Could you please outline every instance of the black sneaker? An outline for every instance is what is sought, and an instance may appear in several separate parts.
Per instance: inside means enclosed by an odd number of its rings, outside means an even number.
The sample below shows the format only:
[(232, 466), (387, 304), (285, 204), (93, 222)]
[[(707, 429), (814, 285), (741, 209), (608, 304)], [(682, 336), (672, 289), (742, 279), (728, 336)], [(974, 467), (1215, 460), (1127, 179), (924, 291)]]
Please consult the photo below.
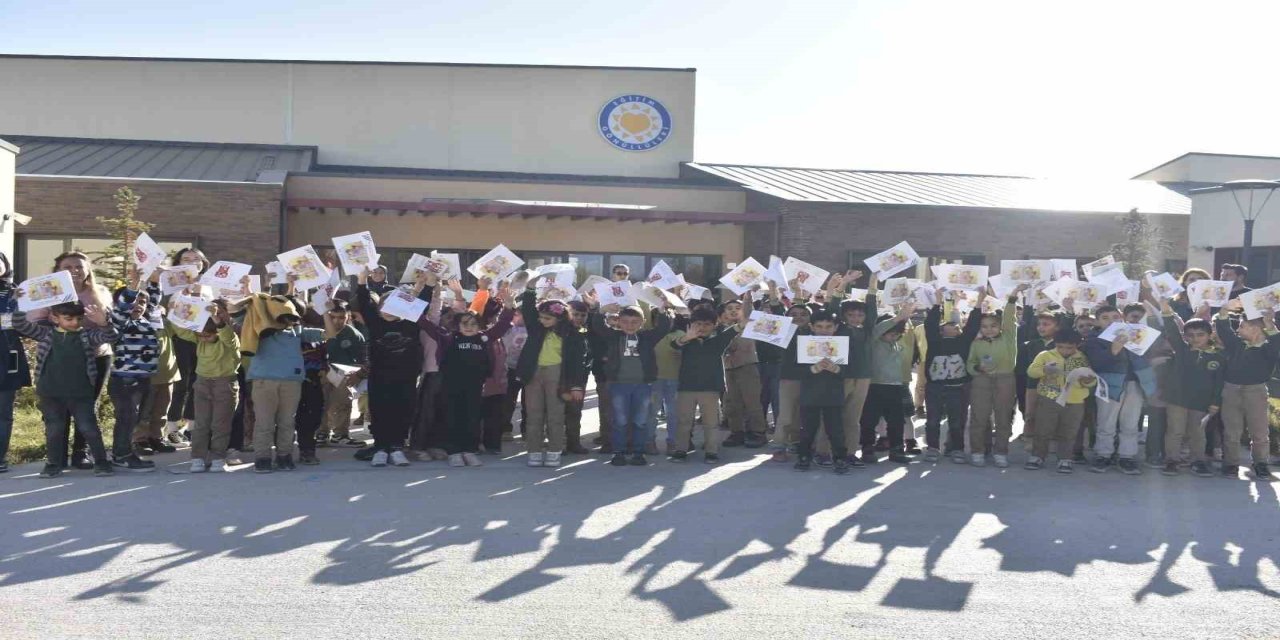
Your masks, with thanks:
[(1169, 476), (1175, 476), (1179, 474), (1178, 466), (1176, 462), (1166, 462), (1163, 466), (1161, 471), (1162, 475)]
[(147, 443), (152, 450), (157, 453), (171, 453), (176, 452), (177, 448), (167, 443), (162, 439), (156, 438), (148, 439)]
[(629, 463), (632, 466), (648, 466), (648, 462), (644, 455), (638, 453), (631, 456)]
[(7, 463), (1, 460), (0, 461), (0, 473), (3, 473), (8, 472), (9, 468)]
[(851, 468), (865, 468), (866, 464), (861, 460), (854, 454), (849, 454), (846, 459), (846, 464)]
[(63, 470), (60, 465), (52, 464), (45, 464), (38, 476), (42, 478), (53, 478), (62, 474)]
[(78, 451), (72, 453), (70, 465), (73, 468), (81, 470), (89, 470), (95, 468), (94, 464), (90, 459), (86, 451)]
[(759, 434), (753, 433), (747, 435), (745, 441), (745, 448), (762, 448), (767, 444), (768, 440), (764, 434)]
[(1125, 475), (1141, 475), (1141, 468), (1135, 459), (1127, 458), (1121, 458), (1118, 462), (1117, 466)]
[(625, 454), (618, 452), (612, 458), (609, 463), (613, 466), (626, 466), (628, 463)]
[(1212, 477), (1214, 474), (1209, 464), (1204, 461), (1193, 461), (1191, 464), (1191, 470), (1193, 474), (1199, 477)]
[(875, 443), (874, 449), (878, 451), (889, 451), (891, 447), (888, 438), (884, 436), (879, 436)]
[(688, 456), (687, 452), (681, 451), (673, 451), (669, 456), (669, 460), (672, 462), (686, 462)]
[(113, 463), (106, 461), (93, 464), (93, 475), (97, 477), (102, 477), (114, 475)]
[(156, 466), (153, 461), (143, 460), (136, 455), (131, 453), (130, 455), (113, 459), (112, 464), (114, 467), (123, 471), (136, 472), (151, 472), (155, 471)]
[(907, 439), (905, 443), (905, 452), (910, 455), (917, 455), (921, 453), (921, 450), (918, 446), (918, 442), (914, 439)]
[(719, 464), (719, 458), (718, 454), (714, 453), (704, 453), (704, 462), (707, 464)]
[(849, 465), (846, 459), (842, 458), (837, 458), (834, 463), (833, 468), (833, 472), (837, 475), (845, 475), (849, 473), (850, 469)]
[(140, 457), (143, 456), (150, 456), (155, 455), (156, 452), (150, 443), (144, 442), (139, 443), (134, 443), (131, 448), (131, 452), (135, 455)]
[(891, 462), (907, 464), (913, 460), (902, 451), (893, 451), (889, 453), (888, 460)]
[(257, 458), (254, 463), (254, 472), (262, 474), (273, 473), (272, 460), (269, 458)]
[(832, 456), (828, 455), (819, 454), (814, 457), (814, 461), (818, 466), (823, 467), (832, 467), (834, 462)]
[(875, 448), (871, 447), (865, 447), (862, 449), (861, 460), (864, 464), (864, 465), (875, 464), (879, 462), (878, 456)]
[(801, 456), (792, 467), (797, 471), (805, 472), (810, 470), (812, 465), (812, 459), (806, 456)]
[(732, 447), (743, 446), (745, 443), (744, 433), (738, 432), (733, 433), (721, 443), (721, 446), (728, 447)]
[(600, 446), (596, 453), (603, 455), (608, 455), (614, 453), (614, 449), (610, 443), (605, 443)]
[(1221, 475), (1227, 478), (1234, 479), (1238, 478), (1239, 469), (1238, 465), (1233, 465), (1223, 464), (1221, 468)]
[(314, 466), (320, 464), (314, 452), (303, 451), (299, 453), (299, 464), (310, 466)]
[(355, 452), (354, 457), (356, 460), (363, 461), (371, 461), (377, 449), (374, 445), (368, 447), (359, 449)]
[(1106, 473), (1111, 465), (1109, 457), (1097, 456), (1090, 467), (1090, 471), (1097, 473)]
[(1253, 468), (1254, 476), (1256, 480), (1262, 480), (1269, 481), (1274, 480), (1274, 476), (1270, 471), (1267, 463), (1254, 463)]
[(282, 455), (277, 455), (275, 460), (276, 466), (280, 471), (292, 471), (296, 469), (291, 454), (286, 454)]

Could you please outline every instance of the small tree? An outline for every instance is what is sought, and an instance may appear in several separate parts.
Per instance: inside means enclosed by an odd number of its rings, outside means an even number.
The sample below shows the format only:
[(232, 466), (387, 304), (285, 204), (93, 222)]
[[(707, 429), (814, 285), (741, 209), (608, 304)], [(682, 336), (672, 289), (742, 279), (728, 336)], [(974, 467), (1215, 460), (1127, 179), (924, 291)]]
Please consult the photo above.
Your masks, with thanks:
[(95, 252), (95, 275), (101, 283), (111, 288), (129, 281), (133, 268), (132, 253), (135, 241), (139, 235), (150, 231), (155, 225), (137, 219), (136, 215), (141, 197), (128, 186), (118, 188), (113, 197), (118, 214), (113, 217), (97, 217), (97, 221), (105, 228), (113, 243), (100, 252)]
[(1153, 268), (1153, 260), (1155, 255), (1169, 250), (1173, 245), (1160, 234), (1159, 227), (1151, 223), (1149, 217), (1135, 208), (1124, 215), (1118, 217), (1122, 230), (1122, 240), (1111, 245), (1110, 250), (1116, 261), (1124, 263), (1126, 275), (1131, 279), (1140, 279), (1144, 271)]

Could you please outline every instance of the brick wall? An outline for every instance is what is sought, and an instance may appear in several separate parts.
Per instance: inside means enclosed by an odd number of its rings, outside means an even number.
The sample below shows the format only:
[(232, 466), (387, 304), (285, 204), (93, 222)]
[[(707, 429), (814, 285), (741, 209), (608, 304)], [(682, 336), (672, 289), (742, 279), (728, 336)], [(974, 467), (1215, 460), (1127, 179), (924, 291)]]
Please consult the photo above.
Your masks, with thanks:
[(116, 215), (112, 195), (119, 187), (128, 186), (141, 196), (138, 218), (156, 225), (151, 234), (158, 238), (180, 238), (197, 237), (199, 246), (212, 260), (230, 260), (262, 266), (278, 253), (280, 214), (283, 184), (156, 181), (103, 178), (96, 179), (19, 176), (16, 182), (16, 209), (34, 218), (29, 226), (19, 228), (19, 234), (77, 235), (84, 237), (102, 237), (106, 233), (95, 217)]
[[(1099, 256), (1106, 253), (1110, 245), (1120, 239), (1120, 225), (1115, 214), (887, 206), (832, 203), (792, 202), (753, 192), (748, 196), (747, 210), (782, 213), (780, 256), (792, 255), (829, 270), (848, 268), (849, 251), (878, 252), (906, 239), (920, 254), (939, 256), (970, 254), (985, 256), (987, 264), (997, 267), (1001, 259)], [(1151, 215), (1152, 221), (1174, 248), (1168, 254), (1156, 257), (1155, 268), (1163, 269), (1165, 258), (1186, 260), (1189, 215)], [(763, 259), (776, 252), (774, 225), (748, 225), (744, 242), (747, 254)]]

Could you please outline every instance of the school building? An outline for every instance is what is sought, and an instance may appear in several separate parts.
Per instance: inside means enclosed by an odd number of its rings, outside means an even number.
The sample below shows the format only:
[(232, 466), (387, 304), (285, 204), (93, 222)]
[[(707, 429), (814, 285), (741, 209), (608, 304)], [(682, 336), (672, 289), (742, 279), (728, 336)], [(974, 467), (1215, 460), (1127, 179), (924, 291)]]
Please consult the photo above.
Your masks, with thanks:
[(456, 251), (466, 264), (501, 241), (532, 264), (574, 261), (581, 276), (605, 273), (612, 263), (627, 263), (637, 275), (664, 259), (691, 282), (714, 283), (726, 266), (746, 256), (794, 255), (832, 271), (860, 265), (863, 258), (905, 239), (930, 260), (996, 264), (1001, 258), (1048, 257), (1094, 259), (1119, 237), (1116, 216), (1135, 208), (1150, 214), (1170, 246), (1157, 265), (1177, 270), (1186, 265), (1191, 198), (1158, 178), (1075, 183), (1010, 176), (798, 169), (695, 162), (695, 69), (354, 62), (113, 58), (0, 55), (0, 137), (17, 147), (15, 209), (34, 218), (15, 238), (18, 277), (48, 272), (54, 255), (68, 249), (100, 250), (107, 242), (95, 217), (113, 214), (112, 192), (127, 184), (142, 196), (140, 217), (157, 225), (152, 235), (169, 246), (196, 244), (214, 258), (265, 264), (278, 252), (308, 243), (326, 249), (334, 236), (370, 230), (387, 265), (398, 272), (413, 252)]

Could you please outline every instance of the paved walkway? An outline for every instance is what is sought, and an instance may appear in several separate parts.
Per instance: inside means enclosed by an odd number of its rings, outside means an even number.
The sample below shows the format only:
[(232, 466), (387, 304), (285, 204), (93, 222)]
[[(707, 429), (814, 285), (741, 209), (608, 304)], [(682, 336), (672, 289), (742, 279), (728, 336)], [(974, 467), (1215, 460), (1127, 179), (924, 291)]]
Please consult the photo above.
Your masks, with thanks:
[[(527, 469), (520, 453), (478, 469), (424, 463), (378, 470), (350, 459), (350, 450), (327, 449), (321, 466), (262, 477), (245, 470), (225, 475), (122, 474), (102, 480), (77, 471), (54, 480), (37, 479), (38, 464), (20, 467), (0, 478), (0, 638), (206, 638), (210, 637), (479, 638), (881, 637), (886, 638), (1123, 638), (1280, 637), (1280, 484), (1180, 477), (1074, 474), (919, 463), (875, 466), (840, 478), (824, 470), (801, 474), (769, 461), (759, 450), (731, 449), (720, 467), (658, 460), (647, 468), (612, 468), (600, 457), (572, 457), (563, 469)], [(163, 465), (183, 465), (181, 453), (156, 458)]]

